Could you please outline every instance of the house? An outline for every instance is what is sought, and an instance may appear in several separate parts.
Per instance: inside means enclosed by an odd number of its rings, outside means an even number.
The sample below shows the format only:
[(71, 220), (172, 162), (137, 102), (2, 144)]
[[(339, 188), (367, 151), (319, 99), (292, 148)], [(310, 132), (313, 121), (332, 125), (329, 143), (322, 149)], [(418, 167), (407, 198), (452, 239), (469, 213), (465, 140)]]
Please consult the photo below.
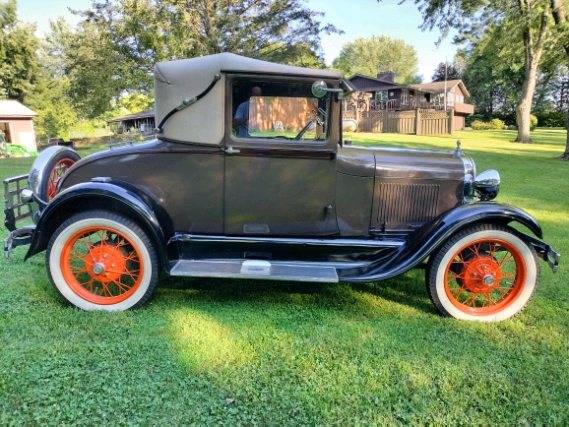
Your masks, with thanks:
[(446, 94), (446, 105), (447, 109), (454, 109), (453, 130), (462, 130), (465, 126), (465, 118), (469, 115), (474, 113), (474, 105), (467, 102), (470, 95), (463, 81), (459, 79), (444, 81), (410, 85), (410, 88), (418, 90), (430, 94), (430, 101), (435, 105), (440, 105), (445, 106), (445, 92)]
[(16, 100), (0, 100), (0, 129), (7, 144), (13, 144), (23, 146), (28, 152), (36, 152), (37, 150), (33, 119), (37, 114), (33, 111)]
[(115, 133), (123, 134), (121, 133), (137, 132), (148, 135), (153, 133), (156, 126), (155, 121), (155, 112), (153, 108), (142, 112), (127, 115), (108, 120), (109, 124)]
[(452, 130), (460, 130), (465, 127), (465, 117), (474, 112), (474, 106), (467, 102), (469, 93), (462, 80), (451, 80), (447, 81), (405, 85), (396, 83), (394, 73), (381, 73), (374, 77), (356, 74), (348, 79), (360, 94), (368, 95), (363, 99), (368, 99), (365, 106), (371, 110), (388, 110), (401, 111), (418, 109), (427, 110), (453, 110), (454, 115), (453, 120)]

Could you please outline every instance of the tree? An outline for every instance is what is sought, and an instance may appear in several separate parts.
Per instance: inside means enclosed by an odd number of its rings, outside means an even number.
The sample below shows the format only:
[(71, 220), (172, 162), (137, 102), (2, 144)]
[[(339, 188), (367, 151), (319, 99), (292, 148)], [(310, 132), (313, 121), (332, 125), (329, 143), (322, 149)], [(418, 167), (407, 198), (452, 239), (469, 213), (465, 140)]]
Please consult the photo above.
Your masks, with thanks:
[[(66, 78), (69, 99), (73, 102), (81, 116), (91, 118), (97, 117), (109, 109), (114, 99), (118, 97), (122, 92), (131, 90), (150, 91), (152, 86), (146, 75), (131, 75), (130, 62), (125, 60), (123, 56), (112, 44), (108, 32), (92, 22), (81, 22), (75, 29), (71, 29), (62, 19), (51, 23), (51, 29), (46, 38), (43, 48), (42, 63), (45, 64), (46, 70), (53, 79)], [(132, 81), (124, 76), (139, 80)]]
[(38, 79), (34, 92), (30, 94), (27, 100), (30, 107), (35, 110), (38, 114), (35, 120), (36, 130), (40, 138), (51, 138), (56, 137), (66, 139), (70, 138), (71, 128), (77, 123), (78, 119), (77, 113), (73, 104), (68, 95), (69, 87), (69, 82), (67, 78), (63, 77), (53, 78), (46, 73)]
[(469, 86), (472, 103), (476, 105), (477, 115), (481, 115), (485, 119), (490, 119), (494, 117), (499, 117), (510, 123), (515, 122), (515, 111), (524, 78), (522, 58), (519, 53), (521, 49), (508, 43), (497, 42), (503, 39), (500, 26), (489, 30), (481, 34), (470, 36), (464, 48), (459, 51), (455, 60), (462, 63), (462, 77), (467, 87)]
[(39, 45), (38, 39), (34, 35), (34, 26), (25, 25), (18, 21), (16, 11), (16, 0), (9, 0), (5, 2), (0, 2), (0, 96), (11, 98), (23, 101), (32, 89), (38, 74), (39, 68), (36, 52)]
[(439, 27), (444, 37), (452, 27), (458, 29), (463, 35), (473, 32), (478, 33), (497, 28), (501, 30), (502, 39), (498, 40), (501, 44), (505, 42), (515, 46), (522, 45), (523, 59), (524, 78), (516, 108), (516, 119), (519, 130), (515, 141), (522, 142), (531, 142), (530, 133), (530, 114), (541, 60), (547, 45), (552, 41), (553, 13), (552, 4), (563, 0), (518, 0), (514, 1), (502, 0), (497, 1), (475, 0), (464, 1), (448, 0), (414, 0), (422, 12), (424, 20), (423, 28)]
[(397, 83), (411, 83), (417, 81), (417, 54), (414, 48), (402, 40), (391, 38), (387, 36), (375, 36), (370, 38), (359, 38), (344, 45), (339, 55), (333, 62), (333, 67), (339, 69), (347, 75), (360, 74), (376, 77), (378, 73), (391, 71), (395, 73)]
[[(95, 0), (89, 10), (75, 11), (82, 19), (77, 32), (71, 37), (66, 33), (54, 34), (54, 48), (63, 47), (65, 62), (63, 66), (70, 76), (72, 97), (85, 112), (92, 106), (91, 115), (99, 113), (110, 105), (110, 94), (117, 96), (125, 91), (147, 93), (153, 89), (152, 73), (155, 63), (166, 60), (191, 57), (222, 52), (231, 52), (256, 58), (298, 65), (323, 66), (320, 44), (320, 34), (338, 31), (333, 26), (325, 24), (321, 21), (322, 14), (311, 10), (304, 5), (303, 0), (194, 0)], [(108, 86), (101, 89), (101, 82)]]
[(453, 63), (439, 63), (432, 77), (432, 82), (444, 81), (445, 79), (449, 80), (458, 79), (462, 79), (462, 71), (457, 64)]
[[(551, 7), (554, 20), (562, 46), (565, 52), (565, 57), (566, 65), (569, 65), (569, 17), (567, 1), (559, 0), (551, 0)], [(566, 128), (567, 132), (566, 139), (566, 147), (564, 152), (561, 157), (564, 160), (569, 160), (569, 80), (564, 83), (561, 93), (565, 95), (565, 99), (567, 111), (566, 120)]]

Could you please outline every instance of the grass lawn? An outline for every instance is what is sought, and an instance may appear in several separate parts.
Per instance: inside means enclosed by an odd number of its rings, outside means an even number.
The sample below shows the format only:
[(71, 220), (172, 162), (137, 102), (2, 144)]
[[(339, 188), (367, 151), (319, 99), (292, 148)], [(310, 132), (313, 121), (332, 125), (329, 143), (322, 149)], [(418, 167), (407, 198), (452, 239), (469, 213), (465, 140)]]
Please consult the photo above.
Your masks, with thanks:
[[(70, 423), (107, 424), (156, 423), (297, 424), (441, 423), (464, 424), (569, 424), (569, 411), (569, 164), (555, 158), (563, 151), (564, 131), (538, 130), (533, 145), (512, 144), (513, 133), (504, 131), (461, 132), (451, 137), (422, 137), (386, 134), (352, 134), (353, 143), (451, 149), (460, 137), (465, 151), (473, 155), (480, 171), (490, 167), (501, 171), (503, 184), (498, 200), (520, 206), (536, 216), (543, 226), (546, 238), (565, 256), (556, 276), (542, 263), (541, 283), (533, 300), (521, 316), (498, 324), (465, 323), (439, 317), (429, 301), (421, 271), (414, 271), (396, 279), (378, 283), (325, 285), (197, 279), (164, 281), (150, 304), (141, 310), (115, 314), (81, 312), (62, 304), (47, 279), (42, 254), (23, 263), (24, 247), (16, 250), (11, 261), (0, 259), (0, 424)], [(1, 178), (28, 171), (31, 159), (0, 160)]]

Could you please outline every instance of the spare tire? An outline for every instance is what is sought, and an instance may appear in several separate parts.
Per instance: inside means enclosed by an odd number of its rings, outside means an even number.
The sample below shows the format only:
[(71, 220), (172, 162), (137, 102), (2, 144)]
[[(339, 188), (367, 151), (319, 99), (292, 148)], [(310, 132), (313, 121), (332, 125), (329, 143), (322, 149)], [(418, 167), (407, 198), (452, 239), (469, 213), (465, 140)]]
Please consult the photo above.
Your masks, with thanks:
[(30, 172), (29, 185), (39, 199), (45, 202), (49, 202), (57, 194), (59, 182), (69, 168), (80, 159), (79, 154), (74, 150), (68, 147), (58, 146), (54, 146), (44, 149), (35, 161)]

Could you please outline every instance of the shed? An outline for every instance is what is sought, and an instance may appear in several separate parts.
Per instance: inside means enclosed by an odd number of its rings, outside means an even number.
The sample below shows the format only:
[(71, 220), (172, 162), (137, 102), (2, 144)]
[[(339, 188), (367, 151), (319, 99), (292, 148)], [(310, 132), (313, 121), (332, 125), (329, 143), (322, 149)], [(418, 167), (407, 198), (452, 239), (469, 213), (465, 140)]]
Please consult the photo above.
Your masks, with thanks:
[(145, 134), (150, 134), (154, 132), (155, 124), (155, 114), (154, 109), (148, 110), (123, 116), (108, 120), (108, 124), (113, 128), (116, 133), (139, 132)]
[(33, 152), (37, 151), (36, 141), (33, 120), (37, 114), (33, 111), (16, 100), (0, 100), (0, 130), (4, 135), (5, 139), (8, 144), (16, 144), (24, 147), (28, 151)]

